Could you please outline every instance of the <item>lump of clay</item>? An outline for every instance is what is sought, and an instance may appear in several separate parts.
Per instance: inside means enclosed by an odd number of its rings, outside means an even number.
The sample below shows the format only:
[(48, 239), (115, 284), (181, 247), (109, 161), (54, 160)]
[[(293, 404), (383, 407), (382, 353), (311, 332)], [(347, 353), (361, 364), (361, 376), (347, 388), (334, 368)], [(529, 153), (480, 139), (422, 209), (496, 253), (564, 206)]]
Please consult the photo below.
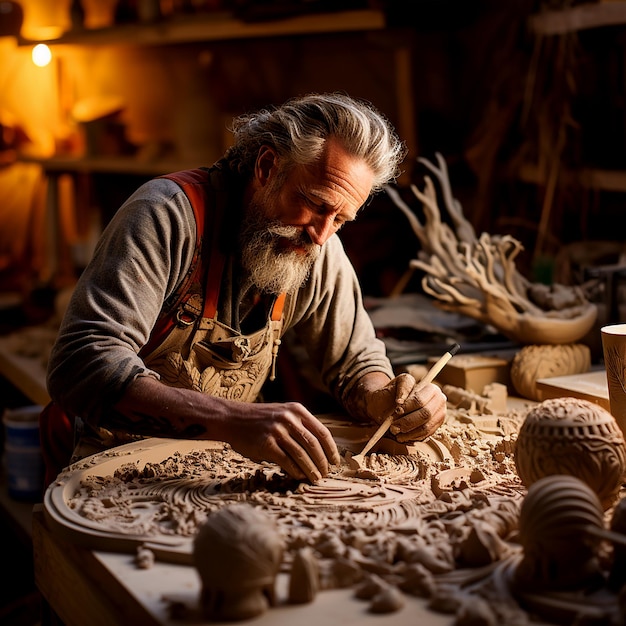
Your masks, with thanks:
[(546, 400), (530, 409), (527, 414), (518, 434), (515, 455), (515, 464), (522, 483), (527, 487), (544, 477), (556, 474), (566, 474), (577, 477), (587, 483), (599, 498), (604, 508), (608, 509), (614, 502), (618, 494), (626, 468), (626, 446), (622, 432), (613, 416), (601, 406), (582, 399), (567, 397)]
[(284, 542), (272, 518), (267, 514), (249, 504), (242, 503), (227, 506), (211, 514), (194, 539), (193, 550), (194, 563), (202, 581), (201, 603), (204, 614), (208, 619), (233, 621), (249, 619), (259, 615), (275, 604), (275, 580), (284, 554)]
[(149, 569), (154, 566), (155, 560), (155, 556), (153, 551), (148, 548), (144, 546), (139, 546), (136, 551), (135, 560), (137, 567), (141, 569)]
[(376, 596), (382, 591), (388, 588), (389, 585), (379, 576), (375, 574), (369, 574), (365, 579), (355, 590), (355, 597), (362, 599), (371, 599)]
[(312, 549), (308, 547), (304, 547), (296, 552), (293, 559), (289, 588), (289, 602), (293, 604), (302, 604), (311, 602), (315, 599), (320, 587), (320, 578), (319, 565)]
[(370, 613), (380, 614), (389, 613), (398, 611), (404, 607), (406, 603), (406, 599), (400, 590), (390, 584), (389, 586), (383, 589), (373, 598), (369, 608)]
[(515, 389), (522, 397), (534, 400), (541, 401), (543, 397), (536, 384), (539, 379), (559, 376), (563, 376), (583, 373), (589, 371), (591, 360), (590, 350), (588, 346), (581, 344), (549, 345), (525, 345), (515, 356), (511, 364), (510, 376), (511, 382)]
[(519, 539), (523, 549), (523, 558), (517, 566), (514, 577), (516, 586), (523, 591), (535, 590), (542, 591), (573, 591), (596, 587), (603, 579), (599, 558), (599, 545), (601, 541), (596, 534), (589, 532), (588, 528), (603, 529), (603, 510), (596, 494), (584, 481), (569, 475), (552, 475), (540, 479), (530, 487), (521, 507), (519, 523)]
[(355, 596), (360, 599), (371, 599), (369, 611), (373, 613), (391, 613), (399, 610), (405, 606), (406, 601), (403, 593), (396, 587), (390, 584), (375, 574), (370, 574), (359, 586), (355, 592)]

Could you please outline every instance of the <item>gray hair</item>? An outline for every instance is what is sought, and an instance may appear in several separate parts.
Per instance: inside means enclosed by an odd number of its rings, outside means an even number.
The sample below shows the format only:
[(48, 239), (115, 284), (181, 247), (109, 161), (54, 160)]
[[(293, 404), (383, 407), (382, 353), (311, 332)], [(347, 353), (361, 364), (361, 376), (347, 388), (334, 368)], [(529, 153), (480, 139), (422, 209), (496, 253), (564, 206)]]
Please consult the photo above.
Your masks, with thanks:
[(372, 191), (379, 191), (388, 183), (393, 182), (400, 173), (400, 164), (406, 155), (406, 150), (389, 121), (368, 102), (337, 93), (311, 94), (289, 100), (282, 105), (239, 116), (233, 122), (234, 145), (228, 149), (225, 156), (232, 166), (245, 176), (250, 176), (260, 148), (264, 145), (270, 145), (275, 148), (287, 167), (314, 162), (321, 154), (326, 140), (330, 137), (335, 137), (352, 156), (363, 159), (374, 173)]

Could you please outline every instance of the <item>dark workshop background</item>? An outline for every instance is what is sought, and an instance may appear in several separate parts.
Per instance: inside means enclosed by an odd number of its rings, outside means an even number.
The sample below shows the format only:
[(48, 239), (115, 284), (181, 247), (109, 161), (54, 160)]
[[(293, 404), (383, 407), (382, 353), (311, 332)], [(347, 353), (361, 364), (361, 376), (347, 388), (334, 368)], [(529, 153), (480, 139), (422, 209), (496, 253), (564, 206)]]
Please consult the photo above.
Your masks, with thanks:
[[(624, 42), (625, 28), (621, 25), (545, 34), (530, 19), (546, 10), (580, 3), (524, 0), (424, 0), (412, 2), (322, 1), (173, 0), (157, 3), (167, 19), (205, 20), (233, 13), (266, 31), (258, 37), (189, 42), (163, 29), (163, 41), (143, 43), (127, 20), (147, 20), (151, 16), (121, 10), (117, 0), (48, 1), (22, 0), (23, 20), (19, 37), (0, 37), (0, 110), (2, 161), (0, 177), (0, 294), (12, 301), (16, 293), (28, 300), (26, 315), (37, 315), (41, 298), (71, 283), (89, 255), (98, 232), (123, 200), (140, 182), (167, 169), (210, 163), (229, 144), (227, 125), (234, 115), (309, 91), (340, 90), (369, 99), (393, 121), (410, 150), (402, 183), (422, 184), (423, 174), (415, 159), (441, 153), (448, 163), (455, 193), (476, 230), (514, 235), (525, 245), (519, 266), (534, 280), (567, 282), (581, 280), (580, 266), (618, 262), (624, 240), (616, 230), (626, 190)], [(387, 296), (417, 250), (417, 242), (401, 216), (380, 197), (342, 234), (368, 295)], [(330, 6), (338, 17), (343, 9), (384, 14), (386, 28), (370, 27), (364, 18), (363, 30), (333, 32), (339, 19), (326, 12)], [(303, 15), (324, 19), (319, 31), (291, 36), (272, 29), (271, 24), (284, 17), (300, 19)], [(32, 44), (68, 31), (67, 44), (52, 46), (52, 63), (36, 68), (31, 59)], [(123, 22), (97, 39), (81, 36), (81, 30), (105, 26), (113, 18)], [(155, 2), (125, 3), (139, 7)]]
[[(623, 209), (626, 198), (626, 21), (623, 1), (587, 2), (548, 0), (260, 0), (22, 0), (18, 2), (0, 1), (0, 335), (47, 321), (53, 314), (57, 295), (70, 288), (87, 261), (99, 233), (121, 203), (141, 182), (166, 171), (209, 164), (229, 145), (228, 125), (232, 116), (312, 91), (339, 90), (372, 101), (394, 124), (410, 150), (399, 185), (422, 184), (425, 171), (416, 159), (441, 154), (448, 164), (453, 191), (477, 232), (512, 235), (524, 244), (518, 267), (532, 281), (583, 284), (593, 275), (606, 279), (598, 296), (600, 324), (622, 320), (619, 282), (623, 275)], [(403, 215), (381, 194), (341, 234), (367, 296), (382, 298), (390, 296), (419, 247)], [(29, 577), (29, 559), (21, 554), (12, 559), (26, 568), (5, 591), (7, 608), (0, 610), (0, 622), (28, 609), (37, 597)], [(611, 6), (599, 24), (571, 20), (577, 10), (593, 5)], [(49, 65), (37, 67), (31, 57), (34, 44), (57, 38)], [(0, 410), (31, 401), (0, 379)], [(227, 31), (233, 15), (253, 31)], [(419, 292), (417, 276), (405, 289)]]

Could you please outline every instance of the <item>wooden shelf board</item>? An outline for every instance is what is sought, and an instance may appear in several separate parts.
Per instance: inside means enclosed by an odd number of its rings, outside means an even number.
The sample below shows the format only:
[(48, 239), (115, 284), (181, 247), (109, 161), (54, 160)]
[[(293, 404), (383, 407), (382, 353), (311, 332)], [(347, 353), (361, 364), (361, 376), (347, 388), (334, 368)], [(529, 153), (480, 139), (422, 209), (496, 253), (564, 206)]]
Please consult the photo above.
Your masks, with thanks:
[[(559, 173), (559, 184), (576, 185), (589, 189), (594, 189), (603, 191), (622, 192), (626, 192), (626, 170), (612, 170), (586, 167), (575, 170), (564, 170)], [(547, 184), (546, 177), (539, 168), (528, 163), (519, 169), (518, 176), (520, 180), (534, 184)]]
[(49, 402), (49, 397), (46, 386), (46, 374), (45, 369), (39, 360), (22, 356), (14, 353), (8, 348), (7, 340), (3, 338), (0, 341), (0, 374), (4, 377), (36, 404), (44, 405)]
[(574, 397), (590, 401), (601, 406), (610, 412), (610, 405), (608, 389), (605, 370), (601, 370), (580, 374), (540, 379), (536, 381), (537, 389), (542, 392), (543, 399), (565, 397)]
[[(213, 159), (198, 159), (193, 161), (173, 158), (151, 161), (144, 161), (132, 156), (119, 156), (47, 157), (19, 156), (17, 161), (40, 164), (47, 172), (90, 173), (116, 173), (138, 175), (158, 175), (184, 169), (189, 169), (212, 163)], [(590, 189), (626, 193), (626, 170), (613, 170), (594, 168), (582, 168), (575, 171), (562, 171), (559, 178), (561, 184), (576, 185)], [(518, 178), (524, 182), (535, 184), (546, 184), (545, 177), (535, 165), (525, 165), (517, 173)]]
[(549, 10), (530, 16), (528, 24), (531, 31), (539, 35), (561, 35), (587, 29), (626, 24), (626, 1), (614, 1), (609, 1), (583, 4), (560, 10)]
[(114, 173), (138, 175), (159, 175), (184, 169), (189, 169), (212, 164), (213, 159), (188, 161), (180, 159), (172, 159), (153, 161), (143, 161), (131, 156), (97, 156), (75, 157), (61, 157), (41, 158), (29, 156), (22, 156), (18, 161), (39, 164), (48, 172), (63, 173)]
[(157, 45), (211, 41), (301, 35), (384, 29), (386, 22), (384, 13), (378, 10), (364, 9), (330, 13), (310, 14), (269, 21), (246, 22), (221, 13), (204, 17), (195, 16), (191, 18), (161, 21), (153, 24), (125, 24), (99, 29), (86, 29), (66, 32), (58, 38), (38, 40), (20, 38), (17, 43), (22, 46), (44, 43), (51, 45), (67, 44), (78, 45)]

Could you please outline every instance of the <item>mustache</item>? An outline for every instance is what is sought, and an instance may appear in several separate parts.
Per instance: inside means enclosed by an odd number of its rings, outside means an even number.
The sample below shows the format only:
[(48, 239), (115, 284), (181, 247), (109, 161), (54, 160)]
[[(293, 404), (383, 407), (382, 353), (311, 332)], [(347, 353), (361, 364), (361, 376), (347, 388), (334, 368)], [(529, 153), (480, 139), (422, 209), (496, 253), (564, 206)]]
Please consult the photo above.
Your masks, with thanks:
[(273, 236), (273, 237), (286, 239), (293, 244), (307, 248), (314, 248), (316, 246), (311, 240), (307, 233), (302, 229), (296, 226), (290, 226), (279, 223), (273, 223), (266, 226), (266, 232)]

